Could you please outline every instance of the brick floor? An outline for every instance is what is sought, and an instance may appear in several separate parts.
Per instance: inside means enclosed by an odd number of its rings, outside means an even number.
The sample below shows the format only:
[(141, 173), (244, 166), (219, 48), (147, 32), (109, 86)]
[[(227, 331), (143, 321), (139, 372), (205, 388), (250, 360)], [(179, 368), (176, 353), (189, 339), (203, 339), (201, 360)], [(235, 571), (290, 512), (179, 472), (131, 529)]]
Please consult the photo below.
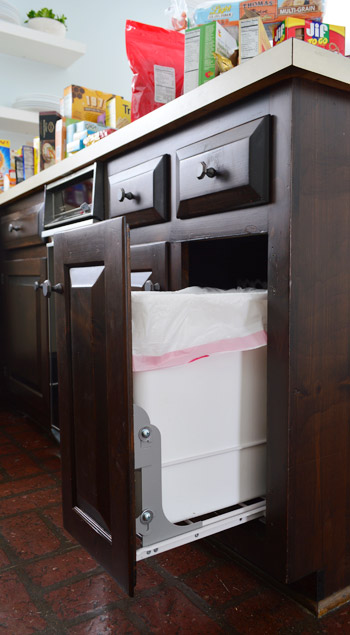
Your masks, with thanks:
[(289, 598), (280, 593), (231, 560), (230, 556), (219, 551), (209, 542), (200, 541), (138, 563), (137, 570), (138, 576), (135, 597), (130, 599), (116, 583), (97, 563), (63, 528), (60, 495), (59, 449), (55, 441), (24, 417), (0, 408), (0, 635), (26, 635), (31, 633), (84, 635), (153, 633), (202, 635), (223, 633), (265, 635), (277, 635), (327, 633), (350, 633), (350, 603), (319, 620)]

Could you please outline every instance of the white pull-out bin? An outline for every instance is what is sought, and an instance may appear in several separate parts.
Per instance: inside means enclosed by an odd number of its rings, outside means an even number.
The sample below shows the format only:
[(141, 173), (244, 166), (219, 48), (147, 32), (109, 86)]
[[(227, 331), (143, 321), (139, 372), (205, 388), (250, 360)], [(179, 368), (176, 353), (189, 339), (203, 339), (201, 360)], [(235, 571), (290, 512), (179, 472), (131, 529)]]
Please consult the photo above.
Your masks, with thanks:
[(190, 288), (179, 292), (132, 292), (133, 353), (134, 375), (134, 403), (146, 411), (152, 424), (158, 428), (161, 435), (162, 503), (165, 516), (174, 523), (228, 507), (265, 494), (266, 480), (265, 468), (266, 430), (266, 332), (267, 292), (262, 290), (222, 290)]

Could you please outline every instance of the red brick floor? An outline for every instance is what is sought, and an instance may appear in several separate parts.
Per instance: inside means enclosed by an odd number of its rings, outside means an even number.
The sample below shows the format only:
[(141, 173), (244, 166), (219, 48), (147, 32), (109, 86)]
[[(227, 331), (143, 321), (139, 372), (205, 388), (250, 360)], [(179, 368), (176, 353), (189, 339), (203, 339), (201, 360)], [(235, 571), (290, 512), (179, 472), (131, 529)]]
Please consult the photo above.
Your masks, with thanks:
[(132, 634), (143, 633), (184, 634), (251, 633), (255, 635), (276, 634), (350, 633), (350, 604), (319, 620), (293, 601), (266, 584), (205, 541), (185, 546), (137, 564), (138, 579), (135, 597), (131, 600), (115, 582), (63, 529), (60, 508), (60, 463), (58, 445), (26, 418), (0, 408), (0, 634), (25, 635), (33, 633), (54, 634)]

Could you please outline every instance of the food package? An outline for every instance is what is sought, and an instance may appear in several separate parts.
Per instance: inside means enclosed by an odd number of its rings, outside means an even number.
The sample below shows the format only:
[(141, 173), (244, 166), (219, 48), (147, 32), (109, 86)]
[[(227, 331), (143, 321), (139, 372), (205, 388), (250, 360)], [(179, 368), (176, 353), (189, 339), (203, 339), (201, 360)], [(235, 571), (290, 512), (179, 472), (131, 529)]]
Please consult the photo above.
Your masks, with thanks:
[(332, 25), (296, 18), (287, 18), (275, 27), (274, 32), (273, 44), (274, 46), (289, 38), (294, 38), (303, 40), (313, 45), (345, 55), (345, 27)]
[(60, 114), (54, 111), (39, 112), (39, 125), (40, 147), (40, 170), (46, 169), (55, 163), (55, 132), (56, 122), (61, 118)]
[(33, 139), (34, 162), (34, 174), (38, 174), (40, 171), (40, 137), (38, 136), (34, 138)]
[(261, 53), (271, 48), (270, 42), (262, 20), (259, 16), (254, 18), (242, 19), (239, 23), (239, 63), (241, 64)]
[(184, 64), (184, 35), (179, 32), (128, 20), (126, 20), (126, 51), (129, 63), (133, 74), (132, 85), (131, 112), (131, 122), (169, 102), (182, 94), (183, 90)]
[(4, 190), (4, 175), (8, 174), (11, 167), (10, 140), (0, 139), (0, 192)]
[(130, 101), (124, 100), (122, 97), (116, 96), (107, 101), (106, 110), (106, 118), (105, 122), (107, 127), (118, 129), (130, 123), (131, 117), (131, 105)]
[(264, 23), (270, 38), (272, 39), (272, 33), (273, 25), (279, 22), (285, 17), (294, 16), (315, 21), (322, 21), (325, 2), (325, 0), (242, 0), (229, 3), (220, 2), (214, 3), (210, 0), (201, 2), (195, 8), (191, 22), (191, 26), (198, 25), (213, 21), (217, 21), (224, 26), (235, 38), (239, 37), (235, 31), (238, 27), (240, 19), (244, 19), (256, 17), (261, 17)]
[(63, 108), (63, 112), (65, 117), (81, 120), (87, 120), (97, 123), (98, 117), (106, 111), (106, 102), (115, 95), (75, 85), (70, 85), (64, 89)]
[(15, 164), (16, 182), (17, 184), (23, 181), (24, 181), (23, 159), (23, 157), (18, 155), (17, 155), (15, 157)]
[(23, 174), (24, 180), (34, 175), (34, 150), (33, 146), (27, 145), (22, 145), (23, 168)]
[(232, 61), (234, 54), (238, 47), (236, 41), (220, 23), (216, 22), (212, 22), (189, 29), (185, 33), (185, 54), (184, 77), (184, 94), (208, 81), (219, 74), (219, 67), (218, 62), (213, 54), (216, 53)]

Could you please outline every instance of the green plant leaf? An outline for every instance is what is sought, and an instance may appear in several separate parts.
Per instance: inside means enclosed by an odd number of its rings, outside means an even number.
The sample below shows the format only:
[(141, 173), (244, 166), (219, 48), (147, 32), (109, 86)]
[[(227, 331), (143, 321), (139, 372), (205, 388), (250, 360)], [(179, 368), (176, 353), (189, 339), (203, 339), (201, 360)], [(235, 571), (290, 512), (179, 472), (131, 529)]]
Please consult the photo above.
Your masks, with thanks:
[(27, 14), (27, 18), (29, 19), (24, 22), (28, 22), (28, 20), (31, 19), (39, 17), (54, 19), (62, 23), (67, 28), (66, 22), (67, 18), (67, 17), (62, 14), (63, 15), (55, 15), (55, 14), (52, 9), (49, 9), (45, 7), (41, 9), (36, 11), (34, 10), (30, 10)]

